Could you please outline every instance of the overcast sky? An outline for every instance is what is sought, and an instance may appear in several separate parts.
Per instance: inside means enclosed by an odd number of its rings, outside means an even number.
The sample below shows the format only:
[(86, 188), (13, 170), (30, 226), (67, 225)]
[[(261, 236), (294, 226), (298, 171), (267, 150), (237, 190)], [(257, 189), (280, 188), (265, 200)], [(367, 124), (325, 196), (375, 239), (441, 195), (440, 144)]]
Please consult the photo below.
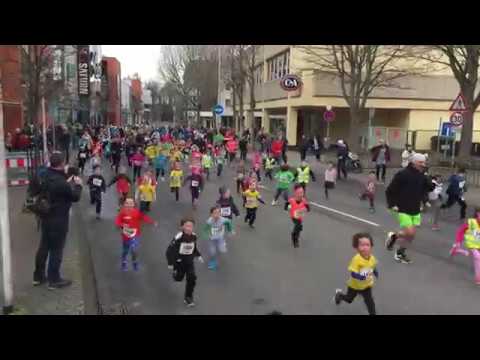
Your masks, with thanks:
[(160, 49), (161, 45), (102, 45), (102, 55), (117, 58), (121, 64), (121, 71), (122, 77), (132, 76), (134, 73), (138, 72), (143, 82), (150, 80), (159, 80), (158, 70), (158, 62), (160, 55)]

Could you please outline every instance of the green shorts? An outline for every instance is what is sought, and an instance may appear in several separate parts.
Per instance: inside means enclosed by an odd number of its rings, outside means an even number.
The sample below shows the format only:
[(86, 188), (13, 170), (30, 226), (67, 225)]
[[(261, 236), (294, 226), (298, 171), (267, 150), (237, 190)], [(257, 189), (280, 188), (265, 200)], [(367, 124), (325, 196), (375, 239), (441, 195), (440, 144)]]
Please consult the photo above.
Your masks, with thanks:
[(421, 225), (421, 214), (412, 215), (404, 213), (397, 213), (397, 218), (399, 222), (400, 228), (408, 228)]

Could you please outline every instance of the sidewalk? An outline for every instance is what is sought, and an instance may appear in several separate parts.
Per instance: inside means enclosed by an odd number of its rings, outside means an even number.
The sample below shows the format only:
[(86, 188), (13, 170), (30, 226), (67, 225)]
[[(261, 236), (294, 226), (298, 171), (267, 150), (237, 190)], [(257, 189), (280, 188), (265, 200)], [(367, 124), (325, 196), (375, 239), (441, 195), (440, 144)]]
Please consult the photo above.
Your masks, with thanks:
[(46, 286), (32, 287), (32, 276), (34, 268), (34, 260), (41, 233), (37, 229), (37, 225), (33, 215), (22, 213), (22, 206), (25, 199), (26, 187), (11, 187), (9, 191), (10, 226), (12, 249), (12, 268), (14, 288), (14, 305), (16, 309), (16, 314), (23, 315), (79, 315), (84, 313), (82, 278), (78, 240), (75, 229), (71, 224), (64, 253), (62, 268), (62, 275), (74, 281), (72, 287), (52, 291), (48, 290)]
[[(315, 156), (308, 154), (306, 159), (319, 181), (323, 182), (324, 174), (326, 167), (326, 163), (329, 161), (333, 161), (336, 165), (336, 160), (333, 153), (327, 153), (325, 156), (324, 162), (317, 161)], [(470, 186), (465, 196), (465, 198), (469, 208), (472, 208), (476, 206), (480, 206), (480, 188), (478, 187)], [(401, 168), (387, 168), (385, 185), (378, 185), (377, 187), (384, 190), (391, 181), (393, 177)], [(300, 164), (300, 155), (298, 151), (289, 151), (287, 154), (290, 165), (295, 167)], [(364, 169), (363, 174), (348, 173), (348, 179), (352, 179), (358, 182), (364, 182), (368, 173), (373, 169), (368, 168)], [(443, 168), (432, 167), (430, 172), (441, 174), (445, 179), (451, 174), (451, 168), (447, 174)]]

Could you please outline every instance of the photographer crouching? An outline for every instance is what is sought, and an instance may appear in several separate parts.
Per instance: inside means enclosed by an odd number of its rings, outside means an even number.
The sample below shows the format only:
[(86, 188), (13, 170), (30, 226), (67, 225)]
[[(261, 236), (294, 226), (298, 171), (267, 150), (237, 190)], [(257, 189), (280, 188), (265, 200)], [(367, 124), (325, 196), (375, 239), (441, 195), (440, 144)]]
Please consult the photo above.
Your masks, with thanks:
[[(37, 198), (32, 211), (40, 218), (41, 232), (41, 238), (35, 261), (35, 271), (33, 277), (33, 285), (36, 286), (43, 284), (48, 280), (48, 289), (52, 290), (65, 287), (72, 284), (71, 280), (63, 279), (60, 275), (60, 270), (69, 224), (69, 214), (72, 203), (78, 202), (81, 196), (82, 188), (82, 181), (78, 174), (78, 169), (65, 166), (63, 153), (55, 152), (50, 156), (50, 166), (41, 179), (37, 179), (36, 183), (31, 189), (31, 195)], [(48, 257), (48, 266), (47, 275), (45, 275), (45, 269)]]

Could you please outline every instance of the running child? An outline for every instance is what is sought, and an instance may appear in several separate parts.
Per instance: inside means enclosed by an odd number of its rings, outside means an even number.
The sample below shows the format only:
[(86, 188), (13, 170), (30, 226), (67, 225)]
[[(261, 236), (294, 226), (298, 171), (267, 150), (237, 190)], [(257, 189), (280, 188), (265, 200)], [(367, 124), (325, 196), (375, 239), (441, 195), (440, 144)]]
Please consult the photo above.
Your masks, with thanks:
[(156, 225), (157, 227), (157, 223), (149, 217), (135, 208), (135, 204), (133, 198), (127, 198), (123, 207), (118, 214), (115, 220), (115, 225), (122, 229), (122, 237), (123, 243), (121, 261), (121, 271), (128, 271), (128, 265), (127, 258), (129, 254), (131, 254), (132, 262), (134, 271), (138, 271), (139, 266), (138, 264), (137, 249), (141, 233), (141, 223), (144, 222)]
[(213, 164), (212, 155), (211, 157), (210, 150), (208, 150), (202, 157), (201, 163), (202, 165), (203, 170), (206, 174), (206, 179), (209, 180), (210, 170), (212, 168)]
[(281, 167), (279, 171), (274, 176), (277, 181), (276, 192), (274, 198), (272, 202), (272, 206), (275, 206), (279, 197), (283, 194), (283, 199), (284, 197), (285, 202), (288, 202), (289, 194), (289, 189), (295, 178), (295, 175), (291, 171), (288, 164), (284, 163)]
[(432, 230), (437, 231), (440, 229), (438, 223), (442, 203), (443, 199), (442, 198), (443, 186), (442, 179), (441, 175), (434, 175), (431, 179), (432, 184), (436, 187), (432, 191), (428, 193), (428, 199), (432, 209)]
[(153, 165), (155, 169), (155, 178), (157, 181), (160, 174), (161, 176), (161, 181), (164, 182), (165, 180), (165, 174), (167, 166), (167, 162), (168, 160), (165, 151), (161, 150), (154, 159), (153, 161)]
[(184, 301), (189, 308), (195, 306), (193, 295), (197, 278), (194, 265), (194, 259), (197, 258), (202, 264), (204, 261), (198, 249), (197, 242), (197, 235), (193, 232), (194, 224), (194, 219), (186, 218), (181, 220), (181, 232), (177, 233), (172, 241), (169, 245), (166, 252), (166, 256), (169, 269), (173, 270), (172, 274), (174, 281), (181, 282), (186, 275), (186, 283)]
[(140, 212), (145, 213), (150, 212), (151, 208), (151, 203), (156, 201), (156, 186), (151, 177), (151, 174), (146, 174), (140, 179), (142, 180), (137, 188), (135, 193), (135, 197), (136, 201), (139, 201), (140, 207)]
[(476, 285), (480, 285), (480, 207), (476, 207), (474, 210), (474, 217), (467, 219), (466, 223), (461, 225), (457, 231), (455, 243), (450, 251), (450, 256), (461, 254), (465, 256), (471, 255), (474, 267)]
[(251, 181), (249, 187), (250, 188), (243, 193), (245, 200), (245, 204), (244, 206), (246, 209), (245, 223), (249, 224), (250, 228), (254, 229), (254, 223), (256, 219), (256, 214), (259, 202), (265, 204), (260, 194), (257, 190), (255, 181)]
[(337, 306), (343, 301), (351, 304), (358, 294), (362, 295), (368, 310), (369, 315), (376, 315), (375, 305), (372, 293), (372, 289), (374, 285), (374, 276), (378, 278), (377, 262), (376, 258), (372, 255), (373, 240), (370, 234), (366, 233), (358, 233), (353, 236), (352, 244), (357, 253), (352, 259), (349, 265), (348, 270), (350, 274), (350, 278), (347, 283), (347, 294), (344, 294), (341, 289), (336, 289), (334, 300)]
[(145, 162), (145, 157), (142, 153), (140, 147), (138, 147), (136, 151), (136, 153), (131, 156), (131, 160), (133, 165), (133, 180), (135, 183), (136, 178), (141, 176), (141, 171), (142, 167)]
[(265, 173), (265, 177), (267, 177), (272, 181), (273, 179), (272, 174), (275, 164), (275, 160), (270, 152), (265, 159), (264, 164)]
[(325, 197), (328, 201), (329, 197), (329, 190), (334, 189), (337, 178), (337, 170), (333, 162), (329, 162), (324, 174), (324, 185)]
[[(232, 227), (233, 228), (233, 214), (237, 217), (241, 214), (240, 213), (237, 207), (231, 194), (230, 190), (223, 186), (219, 188), (220, 197), (215, 204), (220, 208), (220, 215), (232, 221)], [(234, 235), (235, 231), (232, 228), (232, 234)]]
[(82, 175), (84, 174), (84, 170), (86, 162), (87, 162), (89, 151), (87, 146), (83, 146), (82, 148), (81, 146), (77, 155), (78, 165), (79, 170)]
[(369, 210), (372, 213), (376, 212), (375, 211), (375, 206), (374, 202), (375, 198), (376, 180), (376, 172), (374, 171), (370, 171), (367, 180), (364, 185), (364, 188), (362, 192), (359, 196), (360, 200), (364, 200), (368, 199), (370, 207)]
[(294, 196), (288, 200), (285, 204), (285, 210), (289, 210), (292, 221), (294, 226), (291, 235), (293, 245), (294, 249), (299, 247), (299, 240), (300, 234), (303, 229), (303, 218), (306, 212), (310, 212), (310, 207), (307, 201), (304, 196), (304, 190), (301, 184), (296, 184), (294, 188)]
[(215, 206), (210, 209), (210, 217), (208, 218), (204, 227), (204, 232), (208, 238), (209, 242), (209, 247), (210, 259), (208, 263), (208, 269), (212, 270), (216, 270), (218, 266), (217, 256), (217, 252), (223, 253), (227, 253), (227, 248), (225, 238), (226, 232), (231, 234), (232, 230), (232, 224), (230, 220), (221, 216), (221, 211), (219, 207)]
[(171, 192), (176, 194), (175, 195), (176, 201), (179, 201), (179, 190), (182, 184), (183, 175), (183, 171), (180, 166), (179, 162), (173, 164), (172, 170), (170, 173), (170, 186)]
[(220, 177), (222, 172), (225, 161), (225, 155), (223, 154), (224, 150), (219, 146), (215, 146), (214, 153), (214, 161), (217, 167), (217, 177)]
[(152, 142), (153, 143), (149, 143), (145, 149), (145, 154), (148, 160), (150, 166), (151, 165), (152, 165), (154, 160), (157, 156), (159, 151), (157, 145)]
[(100, 219), (100, 216), (102, 204), (102, 193), (106, 193), (106, 182), (104, 178), (101, 174), (101, 167), (97, 166), (94, 170), (94, 174), (88, 178), (87, 183), (89, 187), (90, 193), (90, 201), (91, 205), (96, 205), (96, 220)]
[(296, 170), (295, 178), (297, 182), (301, 185), (304, 190), (305, 195), (306, 194), (307, 186), (309, 182), (310, 178), (315, 182), (316, 180), (315, 175), (306, 161), (302, 161), (300, 166)]
[(185, 179), (184, 184), (184, 186), (187, 182), (190, 184), (190, 188), (192, 200), (192, 206), (195, 210), (197, 208), (197, 204), (200, 194), (200, 193), (203, 189), (204, 183), (203, 178), (198, 168), (193, 168), (192, 171), (191, 175), (190, 175)]
[(246, 176), (246, 171), (245, 162), (244, 160), (240, 160), (239, 164), (237, 165), (236, 174), (236, 178), (237, 194), (238, 194), (242, 193), (248, 189), (248, 185), (247, 188), (242, 189), (242, 183), (244, 180)]
[(124, 203), (129, 193), (131, 188), (132, 182), (128, 176), (126, 175), (126, 171), (125, 167), (121, 167), (119, 170), (119, 174), (114, 177), (108, 185), (108, 189), (111, 185), (116, 184), (116, 189), (118, 194), (119, 204), (119, 211), (121, 206), (123, 206)]

